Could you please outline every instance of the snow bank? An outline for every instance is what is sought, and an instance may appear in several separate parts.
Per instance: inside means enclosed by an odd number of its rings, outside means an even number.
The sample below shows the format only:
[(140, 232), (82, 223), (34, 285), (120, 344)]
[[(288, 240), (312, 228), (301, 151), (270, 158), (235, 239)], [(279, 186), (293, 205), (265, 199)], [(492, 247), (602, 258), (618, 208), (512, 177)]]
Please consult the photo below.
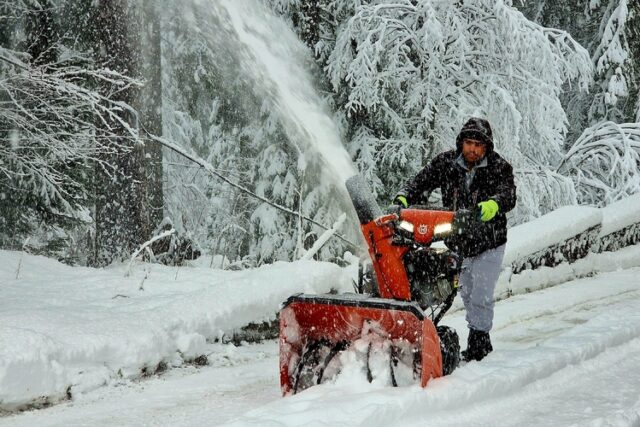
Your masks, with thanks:
[(352, 290), (352, 269), (343, 269), (333, 264), (310, 261), (276, 264), (253, 270), (236, 272), (186, 267), (179, 268), (156, 265), (138, 265), (130, 277), (124, 278), (125, 266), (102, 269), (70, 267), (47, 258), (14, 252), (0, 251), (0, 297), (3, 303), (0, 313), (0, 407), (10, 410), (24, 404), (57, 399), (106, 384), (118, 378), (136, 376), (145, 368), (153, 372), (159, 364), (176, 365), (201, 355), (206, 342), (251, 322), (274, 319), (280, 303), (295, 292), (324, 293), (333, 288), (342, 291)]
[[(497, 301), (513, 295), (523, 294), (553, 286), (578, 278), (600, 273), (611, 272), (640, 266), (640, 245), (633, 245), (614, 252), (606, 252), (597, 254), (591, 253), (584, 258), (570, 264), (566, 262), (554, 267), (543, 267), (533, 270), (526, 270), (518, 274), (512, 274), (508, 268), (503, 269), (496, 286), (494, 296)], [(462, 308), (461, 304), (456, 308)]]

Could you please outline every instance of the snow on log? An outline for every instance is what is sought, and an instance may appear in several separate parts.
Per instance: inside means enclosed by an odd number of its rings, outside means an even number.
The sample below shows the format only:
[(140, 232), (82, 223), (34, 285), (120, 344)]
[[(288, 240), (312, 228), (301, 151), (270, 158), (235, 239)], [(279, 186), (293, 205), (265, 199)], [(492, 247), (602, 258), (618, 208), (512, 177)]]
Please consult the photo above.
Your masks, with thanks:
[(545, 215), (530, 222), (508, 229), (508, 240), (503, 265), (511, 267), (512, 272), (516, 274), (527, 269), (534, 269), (541, 266), (554, 266), (564, 262), (572, 262), (587, 255), (599, 236), (602, 219), (602, 211), (596, 208), (576, 206), (566, 206)]
[(603, 213), (603, 220), (598, 243), (593, 249), (594, 252), (616, 251), (624, 247), (640, 243), (640, 194), (636, 194), (609, 205), (602, 209)]

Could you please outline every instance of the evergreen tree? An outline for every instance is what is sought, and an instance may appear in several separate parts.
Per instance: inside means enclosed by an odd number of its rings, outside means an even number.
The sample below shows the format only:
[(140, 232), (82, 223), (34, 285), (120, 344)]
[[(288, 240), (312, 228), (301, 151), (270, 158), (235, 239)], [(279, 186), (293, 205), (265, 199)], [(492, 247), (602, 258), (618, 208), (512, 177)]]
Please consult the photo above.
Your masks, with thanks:
[[(163, 61), (169, 66), (165, 67), (163, 90), (165, 127), (165, 136), (207, 160), (218, 171), (236, 182), (250, 183), (250, 139), (244, 130), (250, 123), (251, 112), (246, 99), (250, 90), (237, 71), (238, 64), (234, 54), (223, 42), (230, 34), (209, 38), (205, 36), (225, 31), (220, 22), (207, 20), (215, 17), (209, 13), (199, 14), (175, 5), (163, 14), (165, 41), (163, 48)], [(223, 255), (234, 262), (248, 253), (251, 239), (249, 218), (253, 202), (225, 183), (217, 181), (174, 154), (167, 154), (167, 214), (179, 231), (190, 234), (206, 252)]]
[[(285, 130), (283, 114), (274, 101), (272, 82), (257, 78), (252, 57), (227, 21), (224, 12), (196, 6), (192, 9), (170, 11), (166, 34), (165, 62), (173, 65), (165, 77), (165, 129), (168, 137), (204, 158), (218, 171), (256, 194), (302, 215), (320, 218), (321, 222), (330, 225), (338, 212), (325, 184), (318, 177), (323, 175), (314, 159), (309, 162), (298, 140), (305, 136), (289, 133)], [(250, 196), (185, 165), (177, 158), (170, 155), (168, 174), (172, 194), (168, 196), (168, 206), (171, 217), (178, 226), (191, 231), (206, 250), (246, 266), (296, 258), (309, 246), (321, 231), (296, 216), (280, 212), (272, 204), (260, 202)], [(339, 245), (329, 244), (332, 255), (340, 253)], [(324, 209), (333, 204), (334, 208)]]
[(92, 89), (89, 82), (108, 81), (119, 87), (126, 87), (135, 83), (130, 79), (111, 70), (95, 68), (90, 60), (65, 46), (58, 34), (62, 34), (63, 14), (50, 2), (6, 2), (2, 4), (8, 25), (2, 25), (4, 44), (0, 50), (0, 99), (4, 100), (0, 113), (0, 194), (7, 199), (0, 210), (2, 243), (3, 247), (15, 247), (28, 237), (37, 246), (64, 241), (69, 245), (73, 237), (70, 233), (76, 224), (90, 222), (89, 210), (91, 169), (95, 160), (109, 150), (105, 142), (113, 140), (114, 133), (108, 128), (97, 129), (97, 124), (102, 124), (114, 117), (114, 105), (109, 95), (102, 96)]

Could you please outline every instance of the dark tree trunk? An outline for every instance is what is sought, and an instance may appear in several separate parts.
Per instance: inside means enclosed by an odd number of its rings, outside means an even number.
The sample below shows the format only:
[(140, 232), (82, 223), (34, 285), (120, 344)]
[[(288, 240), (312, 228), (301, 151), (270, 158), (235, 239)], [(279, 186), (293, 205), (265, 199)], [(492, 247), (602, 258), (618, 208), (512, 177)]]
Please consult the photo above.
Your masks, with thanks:
[(161, 136), (163, 131), (162, 112), (163, 105), (162, 100), (162, 62), (160, 21), (157, 9), (157, 2), (150, 0), (144, 0), (143, 4), (142, 63), (142, 75), (145, 81), (145, 85), (142, 92), (140, 109), (144, 130), (142, 134), (146, 136), (144, 149), (147, 166), (145, 179), (149, 200), (151, 227), (157, 227), (163, 219), (164, 202), (163, 197), (163, 155), (162, 146), (149, 138), (148, 134)]
[(0, 47), (9, 48), (11, 47), (12, 33), (14, 29), (14, 24), (13, 20), (9, 18), (11, 11), (9, 5), (5, 3), (0, 2)]
[[(99, 265), (106, 265), (113, 261), (127, 257), (136, 247), (148, 239), (151, 233), (148, 200), (145, 183), (146, 175), (143, 145), (130, 136), (125, 127), (113, 119), (108, 125), (114, 131), (122, 137), (110, 142), (111, 153), (100, 160), (111, 166), (106, 168), (98, 164), (96, 171), (96, 239), (94, 264)], [(138, 76), (139, 52), (139, 25), (134, 13), (128, 10), (127, 0), (112, 0), (93, 3), (92, 31), (100, 57), (100, 65), (129, 76)], [(140, 91), (133, 87), (124, 88), (102, 83), (100, 91), (112, 100), (135, 106)], [(138, 119), (135, 113), (125, 108), (120, 108), (116, 113), (132, 128), (138, 128)]]

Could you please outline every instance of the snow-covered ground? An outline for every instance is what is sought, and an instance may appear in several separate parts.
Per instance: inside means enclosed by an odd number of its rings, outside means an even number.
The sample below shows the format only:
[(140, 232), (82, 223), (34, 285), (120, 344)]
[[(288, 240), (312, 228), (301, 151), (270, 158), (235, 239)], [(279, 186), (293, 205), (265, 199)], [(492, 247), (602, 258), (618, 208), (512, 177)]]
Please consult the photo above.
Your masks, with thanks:
[[(0, 425), (304, 425), (571, 425), (640, 425), (640, 253), (640, 244), (612, 252), (592, 253), (574, 263), (511, 274), (507, 264), (498, 284), (496, 314), (492, 335), (495, 351), (480, 363), (473, 362), (460, 367), (452, 375), (431, 381), (426, 389), (415, 386), (394, 388), (367, 382), (364, 375), (340, 376), (336, 382), (324, 384), (287, 398), (280, 397), (277, 341), (237, 346), (220, 339), (251, 322), (272, 321), (281, 302), (295, 292), (322, 293), (332, 290), (351, 292), (357, 269), (355, 263), (343, 269), (333, 264), (310, 261), (282, 263), (246, 271), (213, 270), (207, 265), (178, 268), (144, 264), (116, 265), (106, 269), (70, 267), (49, 259), (18, 252), (0, 251), (0, 414)], [(525, 254), (543, 247), (533, 242), (539, 229), (547, 230), (547, 245), (563, 241), (602, 221), (609, 232), (639, 221), (637, 203), (628, 204), (625, 215), (618, 211), (614, 225), (606, 211), (567, 209), (510, 230), (510, 250)], [(457, 329), (463, 343), (466, 339), (465, 317), (458, 301), (442, 322)], [(23, 405), (45, 407), (50, 408), (10, 413)], [(555, 235), (548, 231), (554, 226), (561, 228)], [(200, 368), (196, 360), (209, 362)]]
[(127, 378), (139, 377), (143, 369), (153, 372), (161, 364), (171, 367), (179, 366), (207, 353), (207, 343), (249, 323), (274, 319), (280, 303), (295, 292), (321, 293), (336, 289), (342, 291), (352, 290), (353, 269), (343, 269), (333, 264), (304, 261), (293, 263), (279, 263), (251, 271), (235, 272), (198, 268), (175, 268), (158, 265), (139, 265), (126, 278), (127, 266), (123, 265), (104, 270), (66, 266), (50, 259), (13, 252), (0, 251), (0, 408), (5, 410), (36, 401), (43, 403), (58, 400)]
[[(364, 378), (337, 385), (327, 384), (312, 388), (296, 396), (281, 398), (278, 380), (277, 342), (273, 341), (236, 347), (231, 344), (203, 344), (201, 350), (208, 354), (210, 365), (202, 368), (185, 365), (143, 380), (112, 377), (105, 381), (106, 387), (74, 392), (73, 399), (50, 408), (1, 417), (0, 425), (164, 425), (346, 425), (638, 425), (640, 421), (640, 283), (640, 268), (635, 267), (570, 281), (555, 286), (497, 302), (495, 327), (492, 335), (495, 351), (481, 363), (473, 362), (461, 367), (450, 376), (432, 381), (425, 390), (419, 387), (387, 388), (368, 384)], [(167, 292), (174, 277), (168, 276), (162, 292), (159, 278), (155, 297), (150, 297), (152, 273), (147, 279), (145, 291), (139, 291), (137, 280), (125, 281), (116, 269), (110, 272), (122, 285), (109, 291), (88, 281), (93, 276), (83, 271), (75, 277), (77, 302), (84, 301), (77, 282), (84, 280), (89, 288), (84, 295), (105, 294), (105, 305), (117, 304), (120, 298), (111, 299), (115, 293), (147, 300), (139, 307), (138, 325), (130, 330), (112, 328), (129, 338), (129, 350), (137, 355), (143, 346), (139, 330), (154, 329), (159, 336), (166, 317), (195, 316), (201, 305), (210, 305), (213, 314), (222, 304), (206, 297), (206, 286), (189, 283), (181, 291)], [(290, 276), (339, 277), (344, 273), (325, 264), (272, 266), (259, 273), (244, 273), (244, 279), (281, 274), (290, 267)], [(47, 284), (60, 291), (60, 286), (72, 278), (59, 275), (66, 268), (50, 264), (48, 271), (56, 271), (56, 280), (50, 275), (40, 288), (29, 293), (35, 305), (53, 304), (54, 298), (44, 293)], [(51, 331), (50, 342), (57, 336), (66, 336), (72, 345), (82, 345), (88, 338), (77, 331), (89, 327), (67, 312), (69, 326), (76, 325), (67, 331)], [(3, 304), (3, 362), (7, 344), (14, 343), (27, 361), (33, 353), (20, 336), (9, 338), (5, 321), (8, 304)], [(182, 293), (197, 292), (187, 313), (170, 312), (171, 300), (180, 301)], [(465, 339), (464, 313), (459, 311), (445, 317), (444, 323), (455, 327)], [(95, 329), (106, 309), (95, 305), (73, 309), (93, 311)], [(46, 265), (48, 260), (24, 256), (21, 274), (26, 274), (30, 262)], [(105, 316), (102, 333), (108, 337), (111, 321), (118, 322), (117, 318)], [(69, 294), (58, 295), (58, 301), (70, 311)], [(4, 260), (18, 261), (19, 254), (2, 253)], [(39, 373), (25, 370), (20, 373), (24, 381)], [(3, 384), (3, 399), (16, 392)], [(96, 345), (85, 346), (85, 359), (96, 358), (86, 350)], [(125, 317), (136, 310), (116, 310)], [(638, 248), (632, 247), (619, 252), (636, 252)], [(23, 329), (34, 329), (35, 319)], [(17, 305), (14, 312), (30, 311)], [(58, 352), (64, 353), (64, 343), (60, 342)], [(233, 312), (238, 303), (230, 302), (229, 306)], [(176, 301), (176, 308), (182, 311), (185, 307)], [(235, 280), (235, 286), (241, 287), (242, 280)], [(50, 323), (56, 323), (55, 311)], [(245, 295), (247, 301), (256, 295)], [(69, 363), (60, 364), (70, 370)]]

